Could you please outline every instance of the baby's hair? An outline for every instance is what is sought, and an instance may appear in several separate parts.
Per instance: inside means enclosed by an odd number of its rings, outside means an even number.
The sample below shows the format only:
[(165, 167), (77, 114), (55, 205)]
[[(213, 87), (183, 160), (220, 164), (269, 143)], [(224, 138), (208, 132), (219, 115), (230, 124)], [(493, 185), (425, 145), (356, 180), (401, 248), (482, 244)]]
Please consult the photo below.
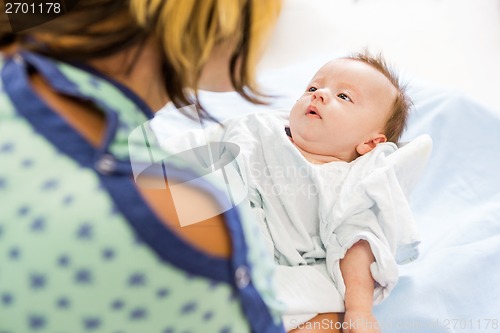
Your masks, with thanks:
[(406, 92), (406, 84), (401, 84), (397, 75), (387, 64), (381, 54), (373, 56), (366, 51), (357, 53), (345, 58), (349, 59), (361, 61), (373, 67), (385, 76), (397, 90), (397, 95), (395, 99), (390, 117), (387, 121), (384, 129), (387, 141), (391, 142), (398, 143), (401, 136), (406, 127), (409, 111), (412, 105), (412, 101)]

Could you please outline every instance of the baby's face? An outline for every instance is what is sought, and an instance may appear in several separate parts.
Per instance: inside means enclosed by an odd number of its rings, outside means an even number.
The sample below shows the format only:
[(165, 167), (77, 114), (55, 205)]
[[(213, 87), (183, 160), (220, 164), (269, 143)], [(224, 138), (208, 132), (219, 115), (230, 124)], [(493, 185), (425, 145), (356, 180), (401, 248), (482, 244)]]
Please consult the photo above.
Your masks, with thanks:
[(348, 162), (365, 153), (366, 149), (373, 139), (382, 136), (381, 141), (376, 139), (376, 143), (385, 141), (383, 130), (388, 119), (397, 93), (396, 89), (384, 75), (369, 65), (361, 61), (349, 59), (336, 59), (323, 66), (315, 75), (304, 93), (293, 107), (290, 116), (290, 129), (295, 144), (303, 150), (309, 153), (326, 156), (331, 156)]

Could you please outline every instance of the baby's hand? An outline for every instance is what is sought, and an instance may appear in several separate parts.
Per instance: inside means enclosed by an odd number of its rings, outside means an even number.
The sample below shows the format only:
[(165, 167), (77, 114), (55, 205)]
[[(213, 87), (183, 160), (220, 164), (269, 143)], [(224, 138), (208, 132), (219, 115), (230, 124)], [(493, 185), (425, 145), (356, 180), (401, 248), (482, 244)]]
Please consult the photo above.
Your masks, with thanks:
[(370, 312), (352, 311), (346, 311), (344, 318), (343, 329), (343, 333), (380, 333), (381, 331), (377, 320), (374, 315)]

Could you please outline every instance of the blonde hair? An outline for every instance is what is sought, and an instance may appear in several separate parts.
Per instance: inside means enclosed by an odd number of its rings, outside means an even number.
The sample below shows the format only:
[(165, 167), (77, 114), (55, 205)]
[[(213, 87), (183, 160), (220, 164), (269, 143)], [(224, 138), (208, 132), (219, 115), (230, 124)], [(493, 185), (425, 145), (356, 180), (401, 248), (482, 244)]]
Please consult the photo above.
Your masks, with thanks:
[(392, 111), (385, 125), (384, 130), (388, 142), (399, 143), (400, 138), (406, 127), (409, 111), (412, 105), (412, 101), (406, 92), (406, 85), (401, 83), (396, 73), (390, 69), (381, 54), (373, 56), (366, 50), (348, 57), (347, 59), (357, 60), (365, 63), (373, 67), (385, 76), (397, 90), (397, 94), (392, 107)]
[(131, 11), (139, 23), (148, 30), (155, 31), (166, 58), (165, 69), (167, 92), (171, 100), (178, 106), (194, 103), (185, 89), (190, 88), (195, 90), (203, 69), (216, 46), (226, 42), (233, 46), (229, 67), (232, 84), (237, 92), (246, 99), (257, 104), (262, 95), (258, 92), (254, 75), (256, 65), (261, 51), (263, 38), (270, 30), (277, 18), (281, 7), (281, 1), (272, 0), (131, 0)]

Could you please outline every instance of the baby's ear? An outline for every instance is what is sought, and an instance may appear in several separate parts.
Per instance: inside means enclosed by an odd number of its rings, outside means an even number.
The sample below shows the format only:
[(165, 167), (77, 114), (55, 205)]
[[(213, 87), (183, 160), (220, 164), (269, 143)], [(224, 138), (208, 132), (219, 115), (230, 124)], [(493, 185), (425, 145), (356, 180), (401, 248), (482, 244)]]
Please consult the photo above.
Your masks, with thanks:
[(382, 143), (387, 141), (386, 135), (382, 134), (378, 134), (377, 136), (367, 141), (360, 144), (356, 147), (356, 150), (359, 155), (363, 155), (369, 152), (376, 147), (377, 144)]

